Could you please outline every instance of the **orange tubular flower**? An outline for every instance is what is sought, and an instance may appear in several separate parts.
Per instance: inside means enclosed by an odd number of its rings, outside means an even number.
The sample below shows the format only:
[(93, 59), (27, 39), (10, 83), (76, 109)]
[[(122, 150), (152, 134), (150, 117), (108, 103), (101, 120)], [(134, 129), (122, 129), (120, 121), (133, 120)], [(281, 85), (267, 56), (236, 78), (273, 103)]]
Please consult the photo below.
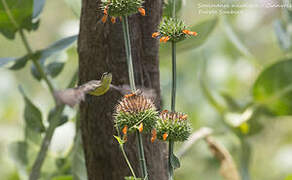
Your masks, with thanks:
[(157, 133), (156, 129), (153, 129), (152, 132), (151, 142), (153, 143), (156, 139), (157, 137)]
[(184, 33), (188, 35), (198, 36), (197, 35), (198, 33), (197, 32), (193, 32), (188, 30), (183, 30), (183, 34)]
[(107, 8), (108, 10), (108, 6), (107, 5), (103, 12), (105, 15), (108, 15)]
[(122, 130), (123, 134), (126, 135), (128, 130), (128, 126), (125, 126)]
[(165, 43), (171, 38), (169, 36), (166, 36), (163, 42)]
[(114, 25), (116, 23), (116, 19), (117, 18), (113, 17), (112, 16), (111, 21)]
[(105, 14), (102, 19), (102, 21), (104, 24), (107, 20), (108, 15), (106, 14)]
[(181, 119), (186, 120), (188, 117), (186, 114), (182, 116)]
[(143, 130), (143, 124), (142, 122), (139, 126), (139, 132), (141, 133)]
[(163, 135), (163, 139), (165, 142), (168, 136), (167, 132), (166, 134), (165, 132)]
[(163, 36), (160, 40), (160, 42), (164, 42), (165, 43), (170, 39), (169, 36)]
[(145, 14), (145, 9), (143, 8), (138, 8), (138, 10), (142, 16), (145, 16), (146, 12)]
[(152, 38), (155, 38), (161, 34), (159, 32), (155, 32), (152, 34)]

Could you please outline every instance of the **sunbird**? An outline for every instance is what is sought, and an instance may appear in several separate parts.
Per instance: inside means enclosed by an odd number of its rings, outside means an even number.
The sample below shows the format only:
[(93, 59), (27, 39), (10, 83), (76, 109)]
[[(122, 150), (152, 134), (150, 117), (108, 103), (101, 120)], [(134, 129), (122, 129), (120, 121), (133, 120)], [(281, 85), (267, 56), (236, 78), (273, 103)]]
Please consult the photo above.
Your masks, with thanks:
[(80, 101), (84, 101), (85, 99), (85, 95), (88, 94), (95, 96), (100, 96), (105, 94), (110, 88), (112, 80), (112, 74), (110, 73), (104, 72), (100, 80), (92, 80), (84, 84), (74, 88), (65, 89), (65, 90), (56, 91), (54, 95), (55, 95), (56, 101), (60, 104), (66, 104), (70, 106), (70, 107), (74, 107), (75, 105), (80, 103)]

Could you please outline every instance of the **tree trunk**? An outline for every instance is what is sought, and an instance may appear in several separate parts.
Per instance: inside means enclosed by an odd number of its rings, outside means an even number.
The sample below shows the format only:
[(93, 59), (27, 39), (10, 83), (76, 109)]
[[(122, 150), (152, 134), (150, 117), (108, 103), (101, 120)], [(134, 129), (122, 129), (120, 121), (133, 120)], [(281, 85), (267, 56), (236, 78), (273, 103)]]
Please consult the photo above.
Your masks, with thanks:
[[(82, 5), (82, 9), (80, 31), (78, 46), (79, 56), (79, 70), (80, 84), (95, 79), (99, 79), (104, 72), (113, 72), (113, 85), (120, 85), (129, 84), (125, 50), (121, 22), (117, 18), (117, 23), (113, 24), (109, 21), (105, 24), (101, 23), (102, 13), (100, 9), (100, 0), (83, 0)], [(99, 97), (87, 96), (86, 101), (80, 105), (82, 138), (85, 154), (88, 176), (89, 180), (122, 180), (126, 176), (131, 175), (116, 141), (113, 136), (116, 132), (113, 126), (113, 114), (114, 108), (117, 102), (121, 97), (121, 93), (111, 90), (103, 96)], [(145, 18), (139, 14), (133, 15), (129, 18), (129, 24), (136, 84), (146, 88), (150, 88), (154, 89), (157, 95), (156, 104), (160, 109), (160, 94), (159, 71), (158, 53), (159, 45), (158, 41), (152, 38), (151, 34), (156, 31), (162, 15), (162, 0), (146, 0), (145, 6), (146, 12)], [(144, 147), (150, 180), (167, 180), (166, 149), (165, 144), (157, 141), (152, 144), (150, 141), (150, 136), (144, 137)], [(135, 134), (129, 138), (126, 144), (126, 152), (134, 168), (137, 175), (141, 177)]]

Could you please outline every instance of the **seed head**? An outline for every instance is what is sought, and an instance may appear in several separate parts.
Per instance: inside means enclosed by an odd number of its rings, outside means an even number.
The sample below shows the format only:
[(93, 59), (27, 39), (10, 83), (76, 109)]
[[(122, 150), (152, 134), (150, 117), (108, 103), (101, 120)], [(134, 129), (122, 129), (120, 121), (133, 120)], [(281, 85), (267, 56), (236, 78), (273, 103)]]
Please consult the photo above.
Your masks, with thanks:
[(140, 12), (140, 14), (144, 16), (145, 15), (145, 11), (142, 7), (143, 0), (103, 0), (101, 4), (101, 9), (103, 10), (104, 14), (108, 14), (109, 16), (118, 17), (123, 16), (127, 16)]
[(161, 140), (183, 141), (187, 140), (191, 132), (191, 126), (187, 118), (189, 117), (186, 114), (178, 112), (170, 112), (166, 110), (165, 110), (161, 112), (160, 117), (158, 121), (156, 126), (157, 134), (157, 138)]
[(160, 42), (164, 42), (164, 43), (168, 41), (174, 42), (178, 42), (183, 40), (190, 36), (197, 36), (197, 34), (198, 33), (187, 30), (187, 26), (185, 25), (183, 21), (175, 18), (164, 18), (158, 29), (158, 32), (154, 32), (152, 35), (153, 38), (157, 38), (160, 39)]
[(150, 133), (151, 131), (154, 127), (159, 117), (158, 118), (158, 113), (154, 104), (152, 100), (143, 96), (139, 91), (132, 94), (125, 95), (119, 102), (116, 107), (115, 110), (115, 125), (120, 128), (128, 127), (128, 132), (131, 133), (134, 129), (138, 129), (141, 132)]

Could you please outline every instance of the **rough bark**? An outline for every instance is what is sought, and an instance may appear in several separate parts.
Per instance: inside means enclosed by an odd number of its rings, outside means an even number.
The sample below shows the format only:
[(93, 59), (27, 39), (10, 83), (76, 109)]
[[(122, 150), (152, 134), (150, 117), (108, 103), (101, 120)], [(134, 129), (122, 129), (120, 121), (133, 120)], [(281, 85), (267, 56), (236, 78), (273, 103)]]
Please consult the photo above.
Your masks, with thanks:
[[(78, 44), (79, 58), (79, 70), (80, 83), (99, 78), (103, 72), (113, 72), (113, 85), (121, 85), (128, 84), (128, 74), (126, 62), (124, 43), (121, 22), (117, 19), (117, 24), (111, 24), (109, 20), (105, 25), (101, 23), (102, 12), (98, 11), (101, 0), (83, 0), (82, 5), (82, 9), (79, 40)], [(111, 89), (108, 93), (100, 97), (96, 97), (90, 96), (86, 97), (86, 102), (82, 103), (80, 107), (81, 113), (81, 124), (83, 144), (84, 148), (88, 175), (89, 180), (121, 180), (125, 176), (131, 175), (116, 141), (112, 137), (116, 133), (113, 126), (113, 110), (117, 102), (121, 97), (120, 93)], [(157, 30), (157, 26), (161, 20), (162, 8), (162, 0), (146, 0), (145, 4), (146, 16), (132, 15), (129, 19), (129, 23), (136, 84), (147, 88), (153, 88), (157, 95), (156, 106), (160, 108), (160, 91), (158, 54), (159, 44), (157, 40), (151, 38), (151, 34)], [(150, 136), (144, 137), (145, 153), (149, 174), (151, 180), (162, 180), (167, 179), (167, 170), (165, 153), (166, 145), (159, 142), (151, 143)], [(132, 135), (126, 144), (126, 152), (136, 172), (140, 175), (140, 167), (137, 156), (136, 137)]]

